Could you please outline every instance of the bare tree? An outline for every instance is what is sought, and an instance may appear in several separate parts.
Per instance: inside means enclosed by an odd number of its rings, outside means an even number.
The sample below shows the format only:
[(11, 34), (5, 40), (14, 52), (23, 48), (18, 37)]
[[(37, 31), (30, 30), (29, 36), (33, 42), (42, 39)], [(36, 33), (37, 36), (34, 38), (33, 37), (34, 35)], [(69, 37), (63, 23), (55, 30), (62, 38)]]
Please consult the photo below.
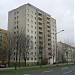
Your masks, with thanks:
[[(61, 44), (59, 47), (59, 53), (58, 54), (59, 55), (59, 61), (61, 61), (61, 62), (67, 62), (68, 65), (68, 62), (72, 62), (74, 57), (73, 56), (75, 54), (74, 52), (74, 48), (68, 39), (68, 41), (65, 41), (65, 43), (59, 42)], [(61, 45), (63, 45), (61, 46)]]
[(25, 67), (26, 65), (26, 61), (30, 51), (33, 47), (33, 42), (32, 42), (30, 37), (23, 34), (22, 37), (23, 35), (23, 37), (21, 41), (22, 52), (23, 58), (25, 62)]
[(14, 51), (13, 49), (14, 45), (13, 35), (12, 37), (11, 33), (8, 33), (7, 40), (7, 52), (8, 64), (8, 68), (10, 65), (10, 60)]
[(4, 65), (5, 53), (5, 52), (3, 48), (1, 48), (0, 51), (0, 59), (1, 63), (3, 63)]
[[(38, 48), (39, 49), (37, 53), (39, 53), (37, 55), (39, 62), (41, 68), (44, 63), (45, 66), (48, 62), (48, 59), (44, 56), (46, 45), (47, 47), (47, 43), (46, 42), (43, 46), (43, 44), (40, 40)], [(44, 42), (45, 42), (45, 41), (44, 40)]]

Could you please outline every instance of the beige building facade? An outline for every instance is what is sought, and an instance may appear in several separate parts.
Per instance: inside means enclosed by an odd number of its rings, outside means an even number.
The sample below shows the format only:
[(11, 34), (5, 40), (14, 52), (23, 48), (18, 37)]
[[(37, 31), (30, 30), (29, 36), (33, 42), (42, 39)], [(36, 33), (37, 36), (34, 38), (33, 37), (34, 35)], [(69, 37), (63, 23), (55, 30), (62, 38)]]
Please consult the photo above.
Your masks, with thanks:
[(7, 62), (7, 55), (6, 57), (7, 49), (7, 30), (1, 29), (0, 27), (0, 64), (3, 64), (1, 63), (6, 64)]
[[(45, 59), (47, 59), (47, 63), (50, 64), (54, 63), (53, 62), (53, 55), (54, 57), (54, 61), (56, 61), (56, 43), (57, 39), (55, 33), (56, 35), (57, 30), (56, 29), (56, 20), (51, 17), (52, 16), (47, 13), (43, 11), (28, 3), (29, 4), (22, 5), (24, 6), (20, 6), (20, 7), (15, 9), (11, 11), (9, 11), (8, 20), (8, 34), (10, 33), (11, 35), (15, 35), (16, 32), (16, 34), (23, 33), (28, 36), (30, 36), (32, 41), (33, 41), (33, 45), (34, 45), (32, 50), (28, 53), (30, 53), (29, 57), (30, 56), (28, 60), (26, 61), (29, 62), (38, 62), (40, 59), (40, 49), (38, 48), (42, 47), (42, 57)], [(16, 61), (14, 60), (15, 56), (12, 61), (14, 61), (12, 62)], [(38, 56), (39, 53), (39, 58)]]
[(75, 60), (75, 47), (72, 47), (72, 46), (65, 43), (59, 42), (58, 43), (58, 58), (60, 62), (74, 62)]

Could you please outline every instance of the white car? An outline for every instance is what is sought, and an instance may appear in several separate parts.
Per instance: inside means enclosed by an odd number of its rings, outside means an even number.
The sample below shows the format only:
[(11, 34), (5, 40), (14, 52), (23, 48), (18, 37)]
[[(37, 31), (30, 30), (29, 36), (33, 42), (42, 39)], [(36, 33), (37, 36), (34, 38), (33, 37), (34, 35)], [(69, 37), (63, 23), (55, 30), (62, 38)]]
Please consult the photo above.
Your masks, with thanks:
[(0, 64), (0, 68), (5, 68), (7, 66), (4, 64)]

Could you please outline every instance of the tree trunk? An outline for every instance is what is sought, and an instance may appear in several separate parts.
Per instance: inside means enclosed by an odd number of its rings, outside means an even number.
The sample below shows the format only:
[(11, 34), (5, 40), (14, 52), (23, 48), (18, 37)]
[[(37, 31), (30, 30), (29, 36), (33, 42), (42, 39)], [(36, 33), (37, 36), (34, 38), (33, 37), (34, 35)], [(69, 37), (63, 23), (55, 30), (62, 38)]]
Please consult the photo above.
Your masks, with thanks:
[(10, 67), (10, 54), (8, 54), (8, 67)]
[(25, 63), (25, 67), (26, 65), (26, 58), (24, 59)]
[(19, 57), (19, 68), (21, 64), (20, 63), (21, 51), (21, 47), (20, 45)]

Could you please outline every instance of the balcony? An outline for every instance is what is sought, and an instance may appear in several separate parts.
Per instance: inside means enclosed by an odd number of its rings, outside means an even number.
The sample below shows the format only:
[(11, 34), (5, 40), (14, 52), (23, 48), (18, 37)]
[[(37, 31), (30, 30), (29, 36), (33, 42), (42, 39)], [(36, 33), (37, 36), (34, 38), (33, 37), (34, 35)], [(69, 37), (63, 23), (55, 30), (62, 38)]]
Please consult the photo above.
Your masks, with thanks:
[(48, 37), (51, 37), (50, 33), (49, 35), (48, 33)]
[(47, 24), (50, 24), (50, 21), (47, 21)]
[(49, 56), (53, 56), (52, 55), (51, 51), (50, 53), (48, 53)]
[(39, 30), (42, 30), (42, 27), (39, 27)]
[(43, 23), (42, 22), (38, 22), (39, 26), (41, 26), (41, 28)]
[(50, 29), (50, 26), (46, 25), (48, 26), (46, 27)]
[(42, 16), (42, 13), (40, 12), (37, 13), (39, 14), (37, 15)]
[(38, 17), (38, 20), (42, 21), (42, 18)]
[(50, 17), (47, 17), (47, 20), (50, 20)]

